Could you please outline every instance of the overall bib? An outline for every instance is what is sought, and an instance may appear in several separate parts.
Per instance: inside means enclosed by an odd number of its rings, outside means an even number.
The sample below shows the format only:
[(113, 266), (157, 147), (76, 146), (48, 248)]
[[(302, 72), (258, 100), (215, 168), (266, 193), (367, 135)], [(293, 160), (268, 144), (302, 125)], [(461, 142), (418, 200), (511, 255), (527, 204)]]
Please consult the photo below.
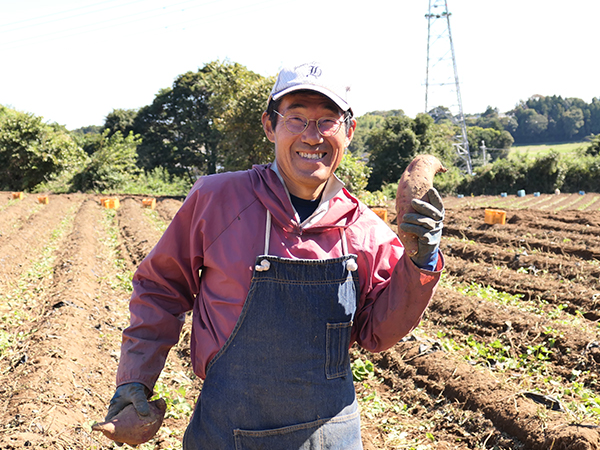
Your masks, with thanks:
[[(271, 217), (268, 213), (264, 255), (258, 257), (249, 292), (233, 332), (223, 347), (209, 364), (201, 394), (183, 440), (183, 450), (361, 450), (360, 421), (350, 366), (348, 349), (359, 289), (355, 255), (325, 260), (299, 260), (268, 256)], [(342, 243), (346, 254), (345, 235), (342, 230)]]

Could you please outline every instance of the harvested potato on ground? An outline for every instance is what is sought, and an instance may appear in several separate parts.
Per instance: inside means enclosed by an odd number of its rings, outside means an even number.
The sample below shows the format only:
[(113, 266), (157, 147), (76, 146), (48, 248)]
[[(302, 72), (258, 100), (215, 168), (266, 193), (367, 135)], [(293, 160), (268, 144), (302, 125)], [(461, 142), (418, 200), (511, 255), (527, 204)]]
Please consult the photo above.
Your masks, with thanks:
[(97, 423), (92, 426), (92, 430), (96, 431), (100, 431), (107, 437), (115, 442), (124, 443), (134, 446), (149, 441), (156, 433), (162, 424), (166, 409), (166, 402), (160, 398), (149, 403), (150, 407), (150, 414), (145, 417), (140, 417), (132, 404), (128, 405), (117, 415), (107, 422)]
[[(436, 173), (448, 171), (434, 155), (417, 155), (405, 170), (399, 181), (396, 200), (397, 222), (399, 226), (405, 213), (415, 212), (411, 204), (412, 199), (423, 199), (426, 194), (433, 185), (433, 179)], [(418, 239), (416, 235), (404, 232), (398, 228), (398, 235), (405, 248), (408, 255), (411, 256), (416, 254), (418, 250)]]

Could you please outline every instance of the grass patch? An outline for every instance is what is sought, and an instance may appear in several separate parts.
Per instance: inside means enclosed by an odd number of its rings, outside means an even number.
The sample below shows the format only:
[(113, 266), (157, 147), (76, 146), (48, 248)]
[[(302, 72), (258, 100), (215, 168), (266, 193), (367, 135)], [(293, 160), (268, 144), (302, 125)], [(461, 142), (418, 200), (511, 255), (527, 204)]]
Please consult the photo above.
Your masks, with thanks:
[(156, 210), (153, 210), (145, 208), (144, 211), (144, 215), (155, 229), (156, 229), (162, 233), (164, 233), (167, 228), (169, 224), (162, 219)]
[(583, 211), (587, 209), (593, 205), (599, 200), (600, 200), (600, 196), (595, 196), (585, 203), (581, 205), (576, 209), (579, 211)]
[(1, 212), (9, 207), (22, 200), (18, 199), (11, 199), (4, 205), (0, 205), (0, 212)]
[(132, 281), (133, 275), (133, 271), (128, 268), (125, 259), (122, 255), (122, 249), (119, 240), (119, 231), (116, 219), (116, 211), (105, 207), (102, 221), (105, 231), (104, 235), (100, 238), (100, 242), (106, 245), (117, 272), (114, 278), (110, 277), (107, 281), (113, 290), (120, 290), (129, 293), (133, 291)]
[(570, 143), (535, 144), (531, 145), (520, 145), (512, 146), (508, 155), (508, 159), (514, 160), (533, 159), (551, 154), (550, 152), (555, 151), (566, 156), (577, 154), (579, 149), (589, 146), (589, 143), (585, 142), (574, 142)]

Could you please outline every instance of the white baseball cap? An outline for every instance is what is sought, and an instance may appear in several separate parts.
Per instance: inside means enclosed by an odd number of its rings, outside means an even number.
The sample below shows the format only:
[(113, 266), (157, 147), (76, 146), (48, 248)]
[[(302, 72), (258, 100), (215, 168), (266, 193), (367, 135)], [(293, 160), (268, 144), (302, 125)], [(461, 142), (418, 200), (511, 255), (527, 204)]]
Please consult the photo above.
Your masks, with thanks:
[(283, 68), (279, 73), (270, 95), (269, 100), (277, 101), (286, 94), (300, 90), (310, 90), (318, 92), (328, 97), (343, 111), (348, 111), (352, 112), (348, 99), (348, 94), (350, 90), (350, 86), (342, 82), (340, 77), (332, 68), (317, 62), (312, 62), (296, 66)]

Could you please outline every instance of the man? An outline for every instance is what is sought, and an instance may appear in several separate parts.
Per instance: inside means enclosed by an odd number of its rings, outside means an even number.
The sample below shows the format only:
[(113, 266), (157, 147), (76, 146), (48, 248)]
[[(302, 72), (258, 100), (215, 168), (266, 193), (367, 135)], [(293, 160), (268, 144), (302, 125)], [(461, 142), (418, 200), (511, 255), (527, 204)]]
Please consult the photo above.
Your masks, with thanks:
[(141, 264), (134, 276), (130, 325), (124, 332), (115, 395), (111, 401), (107, 421), (131, 402), (142, 416), (148, 412), (147, 400), (162, 369), (169, 350), (177, 342), (186, 311), (193, 310), (191, 355), (194, 371), (205, 383), (183, 440), (183, 449), (361, 449), (359, 414), (350, 369), (348, 349), (354, 342), (371, 351), (386, 350), (417, 326), (437, 286), (444, 260), (438, 256), (444, 208), (435, 188), (429, 192), (430, 202), (414, 201), (418, 213), (405, 218), (407, 227), (421, 237), (418, 255), (408, 257), (396, 235), (377, 216), (344, 189), (334, 173), (357, 128), (347, 96), (348, 89), (325, 67), (312, 62), (280, 71), (261, 121), (267, 137), (275, 145), (275, 162), (245, 171), (206, 176), (198, 180), (158, 244)]

